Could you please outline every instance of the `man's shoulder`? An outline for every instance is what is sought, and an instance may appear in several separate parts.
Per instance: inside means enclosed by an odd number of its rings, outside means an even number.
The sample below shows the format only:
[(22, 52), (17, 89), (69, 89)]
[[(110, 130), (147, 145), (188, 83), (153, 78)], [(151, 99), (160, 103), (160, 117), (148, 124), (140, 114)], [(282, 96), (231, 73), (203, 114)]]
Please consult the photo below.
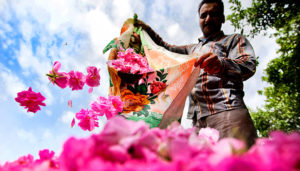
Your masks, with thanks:
[(242, 38), (244, 41), (248, 41), (246, 37), (246, 36), (243, 35), (238, 33), (232, 33), (234, 34), (225, 35), (225, 39), (224, 37), (223, 42), (229, 44), (234, 43), (232, 44), (239, 42)]
[(227, 39), (233, 38), (234, 39), (239, 39), (244, 38), (242, 39), (247, 39), (245, 35), (238, 33), (232, 33), (234, 34), (225, 35)]
[(240, 37), (244, 37), (240, 34), (238, 33), (232, 33), (234, 34), (225, 35), (225, 39), (239, 39)]

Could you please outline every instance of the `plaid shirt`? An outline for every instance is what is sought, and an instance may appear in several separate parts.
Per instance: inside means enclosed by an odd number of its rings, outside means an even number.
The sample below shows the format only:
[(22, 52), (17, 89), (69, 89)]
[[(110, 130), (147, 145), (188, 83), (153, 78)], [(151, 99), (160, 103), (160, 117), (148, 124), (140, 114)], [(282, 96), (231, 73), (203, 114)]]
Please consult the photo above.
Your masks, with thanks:
[(188, 118), (195, 118), (199, 119), (206, 116), (229, 110), (241, 108), (246, 108), (243, 99), (244, 94), (243, 87), (243, 81), (248, 79), (255, 73), (256, 65), (256, 60), (253, 48), (247, 39), (238, 34), (230, 35), (225, 35), (222, 31), (217, 34), (205, 40), (203, 39), (199, 39), (199, 44), (190, 46), (188, 54), (199, 51), (213, 52), (218, 56), (223, 66), (221, 72), (217, 75), (211, 75), (201, 70), (199, 77), (195, 86), (192, 90), (189, 97), (190, 103), (188, 113)]
[(243, 87), (243, 81), (248, 79), (255, 73), (256, 67), (256, 60), (253, 48), (252, 47), (248, 40), (241, 35), (237, 34), (229, 35), (225, 35), (222, 31), (206, 39), (199, 39), (199, 43), (185, 46), (177, 46), (166, 44), (149, 26), (147, 32), (158, 45), (162, 46), (171, 51), (184, 54), (191, 54), (195, 52), (202, 54), (205, 52), (213, 52), (218, 56), (223, 66), (220, 73), (217, 75), (211, 75), (201, 69), (201, 71), (195, 86), (190, 93), (189, 100), (190, 101), (188, 113), (188, 118), (200, 119), (200, 118), (221, 112), (241, 108), (246, 108), (243, 99), (244, 94)]

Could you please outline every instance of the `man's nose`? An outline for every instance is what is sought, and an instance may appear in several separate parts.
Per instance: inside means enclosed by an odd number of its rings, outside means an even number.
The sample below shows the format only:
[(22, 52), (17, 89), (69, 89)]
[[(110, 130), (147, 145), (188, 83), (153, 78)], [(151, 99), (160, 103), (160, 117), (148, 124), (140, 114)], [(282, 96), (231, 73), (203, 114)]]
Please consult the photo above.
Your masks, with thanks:
[(205, 19), (205, 22), (207, 22), (211, 20), (211, 18), (210, 14), (208, 14)]

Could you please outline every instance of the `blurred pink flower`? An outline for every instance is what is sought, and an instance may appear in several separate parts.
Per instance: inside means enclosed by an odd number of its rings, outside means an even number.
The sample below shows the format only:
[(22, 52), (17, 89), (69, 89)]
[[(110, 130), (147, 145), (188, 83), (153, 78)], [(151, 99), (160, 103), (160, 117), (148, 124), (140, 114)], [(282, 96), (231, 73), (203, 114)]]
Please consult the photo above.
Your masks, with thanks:
[(96, 114), (99, 116), (101, 116), (105, 115), (108, 120), (114, 116), (119, 114), (119, 112), (122, 112), (123, 108), (123, 102), (122, 102), (120, 97), (118, 96), (109, 96), (109, 98), (108, 99), (104, 97), (100, 96), (97, 100), (97, 101), (92, 102), (90, 106), (91, 106), (91, 108), (94, 112)]
[(204, 138), (208, 140), (209, 142), (210, 140), (210, 143), (214, 144), (218, 142), (219, 138), (219, 134), (218, 130), (212, 128), (206, 127), (208, 128), (203, 128), (199, 130), (198, 136), (201, 138)]
[(55, 61), (53, 65), (53, 67), (51, 71), (48, 72), (50, 73), (45, 75), (47, 75), (49, 80), (54, 84), (55, 84), (61, 88), (64, 88), (68, 86), (69, 79), (69, 75), (67, 73), (63, 72), (59, 72), (58, 70), (60, 69), (61, 65), (61, 63), (57, 61)]
[[(166, 152), (169, 158), (170, 158), (175, 161), (176, 160), (187, 160), (192, 159), (193, 151), (192, 146), (189, 145), (189, 142), (187, 138), (179, 137), (175, 137), (167, 141), (166, 148)], [(181, 148), (184, 147), (186, 148)]]
[(33, 167), (34, 163), (34, 159), (33, 155), (29, 154), (27, 156), (23, 156), (19, 157), (16, 161), (10, 162), (6, 162), (2, 167), (0, 164), (0, 170), (3, 171), (21, 171), (25, 169), (23, 168), (28, 168)]
[(42, 102), (45, 100), (45, 97), (40, 93), (33, 92), (31, 87), (28, 87), (30, 88), (26, 91), (22, 91), (18, 93), (16, 98), (15, 99), (19, 104), (20, 102), (20, 106), (24, 106), (27, 111), (27, 112), (31, 112), (35, 113), (39, 110), (41, 110), (40, 107), (41, 106), (46, 106), (46, 104)]
[(243, 151), (247, 150), (246, 149), (246, 146), (244, 142), (237, 139), (231, 138), (223, 138), (214, 145), (212, 147), (213, 153), (209, 158), (210, 163), (214, 165), (218, 164), (222, 159), (230, 156), (234, 155), (234, 152)]
[(112, 108), (113, 107), (111, 110), (112, 111), (106, 114), (107, 119), (109, 119), (114, 116), (120, 114), (118, 113), (123, 111), (123, 107), (124, 103), (121, 99), (120, 96), (109, 96), (108, 100), (111, 104)]
[(95, 142), (92, 138), (84, 139), (76, 139), (72, 137), (65, 142), (63, 146), (63, 150), (59, 158), (59, 161), (61, 165), (60, 170), (66, 171), (68, 170), (72, 171), (79, 170), (84, 170), (85, 166), (95, 157), (96, 159), (97, 155), (92, 155), (96, 152), (94, 148), (95, 148)]
[(71, 71), (67, 74), (69, 74), (69, 87), (72, 88), (72, 91), (76, 90), (80, 90), (84, 88), (83, 87), (85, 83), (85, 77), (82, 72), (76, 71)]
[(44, 150), (39, 151), (39, 155), (40, 159), (37, 159), (34, 164), (35, 164), (36, 171), (37, 170), (47, 170), (58, 169), (59, 167), (59, 162), (55, 156), (55, 152), (48, 149), (44, 149)]
[[(137, 140), (136, 134), (137, 135), (141, 136), (142, 135), (149, 130), (149, 125), (148, 125), (142, 121), (138, 121), (138, 122), (127, 120), (121, 117), (114, 117), (107, 122), (98, 138), (98, 140), (104, 141), (107, 143), (112, 144), (116, 144), (120, 143), (127, 147)], [(129, 137), (135, 137), (135, 139), (134, 140)]]
[(256, 160), (260, 161), (260, 165), (268, 170), (299, 170), (300, 158), (300, 147), (299, 149), (300, 141), (300, 132), (293, 132), (288, 134), (283, 132), (278, 131), (270, 132), (270, 138), (261, 138), (257, 140), (255, 145), (250, 149), (247, 155), (248, 159)]
[(55, 152), (53, 151), (48, 150), (50, 149), (43, 149), (45, 150), (40, 150), (39, 153), (40, 160), (43, 160), (41, 161), (46, 160), (50, 160), (54, 158)]
[(110, 108), (112, 107), (108, 100), (107, 99), (107, 98), (101, 96), (96, 100), (98, 101), (94, 101), (89, 105), (91, 106), (91, 110), (93, 110), (95, 114), (99, 116), (103, 116), (105, 113), (109, 113), (110, 112)]
[[(77, 139), (72, 137), (67, 140), (59, 157), (54, 157), (54, 152), (47, 149), (39, 152), (40, 159), (34, 160), (33, 155), (24, 156), (13, 162), (7, 162), (3, 165), (0, 164), (0, 170), (4, 171), (17, 170), (15, 171), (32, 170), (43, 170), (47, 171), (60, 170), (64, 171), (71, 170), (128, 170), (132, 171), (139, 170), (150, 170), (158, 171), (163, 170), (212, 171), (216, 170), (225, 171), (269, 171), (278, 170), (282, 171), (299, 170), (299, 153), (300, 133), (296, 132), (289, 134), (281, 132), (275, 132), (271, 133), (269, 138), (259, 138), (255, 145), (251, 149), (247, 151), (243, 142), (233, 138), (225, 138), (216, 142), (212, 141), (208, 138), (211, 132), (213, 141), (217, 138), (215, 130), (206, 129), (201, 132), (199, 136), (195, 134), (195, 129), (184, 129), (179, 124), (173, 123), (168, 128), (163, 130), (156, 128), (150, 129), (148, 125), (142, 121), (137, 122), (128, 120), (121, 117), (115, 117), (108, 120), (101, 133), (85, 138)], [(87, 110), (83, 110), (75, 116), (80, 119), (84, 119), (92, 113)], [(201, 143), (195, 143), (196, 139)]]
[(18, 159), (16, 162), (21, 165), (28, 165), (32, 163), (33, 163), (34, 159), (34, 157), (30, 154), (26, 155), (28, 156), (23, 156), (19, 158)]
[(260, 165), (259, 166), (259, 161), (254, 162), (244, 157), (233, 156), (229, 156), (224, 158), (223, 158), (221, 162), (215, 167), (215, 170), (220, 171), (266, 171), (269, 170), (265, 168)]
[(91, 87), (96, 87), (100, 85), (100, 73), (99, 75), (100, 70), (93, 66), (91, 66), (87, 68), (87, 72), (88, 74), (86, 76), (86, 84)]
[(77, 114), (76, 112), (76, 117), (79, 121), (78, 125), (84, 130), (88, 130), (90, 131), (94, 130), (95, 127), (99, 127), (98, 119), (96, 115), (91, 111), (87, 109), (88, 110), (81, 109)]

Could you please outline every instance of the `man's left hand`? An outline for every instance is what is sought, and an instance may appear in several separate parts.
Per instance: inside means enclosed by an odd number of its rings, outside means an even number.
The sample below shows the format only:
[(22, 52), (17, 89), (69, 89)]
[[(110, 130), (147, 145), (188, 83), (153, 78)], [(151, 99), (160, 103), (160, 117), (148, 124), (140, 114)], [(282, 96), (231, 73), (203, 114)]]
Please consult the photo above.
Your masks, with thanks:
[(200, 66), (200, 68), (204, 69), (204, 71), (209, 73), (210, 74), (219, 74), (221, 70), (222, 64), (220, 60), (216, 54), (210, 52), (201, 56), (198, 60), (194, 65), (196, 67)]

